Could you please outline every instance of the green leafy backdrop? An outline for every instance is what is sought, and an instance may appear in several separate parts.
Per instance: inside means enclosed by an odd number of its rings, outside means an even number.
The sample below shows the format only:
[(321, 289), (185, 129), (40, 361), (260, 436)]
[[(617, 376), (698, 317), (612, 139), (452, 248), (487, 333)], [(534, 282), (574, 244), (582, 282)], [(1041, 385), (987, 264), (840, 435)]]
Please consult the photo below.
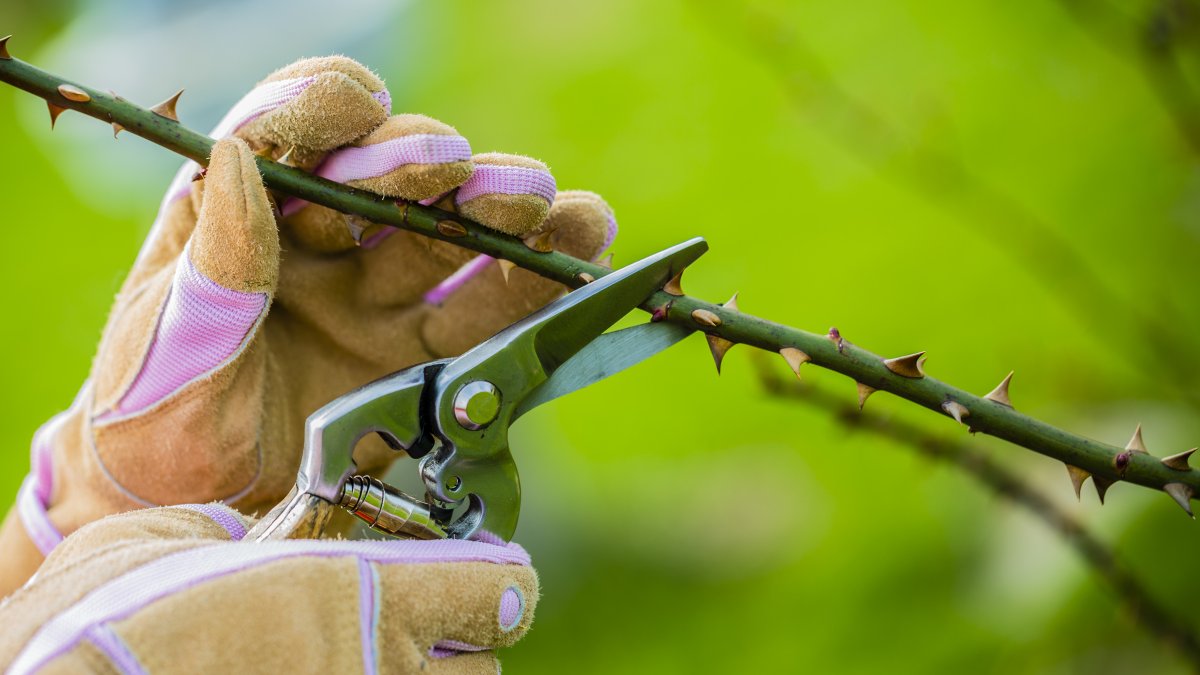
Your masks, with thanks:
[[(365, 58), (388, 80), (398, 111), (422, 112), (454, 124), (476, 150), (524, 152), (549, 162), (562, 188), (591, 188), (610, 199), (623, 229), (614, 249), (618, 265), (698, 234), (713, 248), (686, 276), (688, 293), (719, 301), (740, 290), (743, 310), (818, 332), (834, 324), (853, 342), (887, 355), (929, 350), (929, 373), (982, 394), (1014, 369), (1013, 399), (1019, 409), (1085, 435), (1121, 444), (1141, 421), (1152, 453), (1166, 456), (1195, 445), (1200, 434), (1188, 364), (1198, 361), (1200, 255), (1200, 149), (1188, 143), (1186, 98), (1199, 52), (1186, 16), (1164, 39), (1153, 18), (1172, 3), (976, 3), (885, 0), (741, 3), (526, 0), (506, 3), (426, 2), (387, 13), (367, 47), (350, 43), (331, 46)], [(822, 409), (765, 395), (743, 345), (730, 352), (719, 378), (698, 336), (629, 372), (541, 409), (514, 430), (513, 444), (527, 494), (518, 536), (540, 568), (544, 593), (533, 632), (502, 658), (509, 672), (1180, 672), (1188, 669), (1040, 520), (994, 496), (957, 469), (921, 458), (904, 445), (852, 432)], [(176, 162), (163, 151), (67, 112), (52, 136), (39, 100), (0, 87), (0, 299), (7, 310), (0, 336), (0, 496), (11, 498), (28, 466), (28, 442), (36, 426), (69, 403), (86, 374), (110, 301), (134, 256)], [(1102, 509), (1090, 487), (1077, 505), (1062, 465), (981, 436), (971, 442), (1046, 491), (1108, 543), (1162, 603), (1191, 626), (1200, 583), (1194, 573), (1200, 532), (1165, 495), (1118, 484)], [(149, 104), (181, 87), (209, 50), (248, 50), (274, 67), (313, 52), (289, 38), (289, 21), (321, 24), (321, 14), (303, 15), (260, 27), (256, 43), (222, 41), (220, 21), (206, 27), (199, 51), (165, 54), (143, 81)], [(77, 29), (82, 6), (6, 7), (0, 33), (13, 32), (12, 52), (47, 68), (68, 49), (88, 53)], [(952, 422), (880, 393), (867, 411), (920, 423), (936, 436), (966, 435)], [(841, 376), (812, 369), (805, 379), (852, 400), (855, 385)], [(225, 100), (182, 100), (182, 119), (191, 111), (232, 105), (237, 89)], [(87, 10), (117, 25), (142, 4)], [(266, 70), (221, 74), (244, 91)], [(122, 186), (99, 196), (85, 184), (113, 181)], [(1183, 339), (1157, 342), (1158, 324)], [(1179, 54), (1163, 68), (1162, 41)]]

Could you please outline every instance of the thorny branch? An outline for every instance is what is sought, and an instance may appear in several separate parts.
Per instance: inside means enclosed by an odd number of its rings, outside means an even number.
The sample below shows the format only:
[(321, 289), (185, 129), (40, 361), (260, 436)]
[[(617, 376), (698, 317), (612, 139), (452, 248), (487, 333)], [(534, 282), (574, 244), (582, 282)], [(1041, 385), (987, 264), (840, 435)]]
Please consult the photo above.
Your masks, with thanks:
[[(1056, 294), (1063, 307), (1099, 335), (1106, 335), (1105, 346), (1119, 350), (1121, 357), (1138, 359), (1171, 382), (1178, 395), (1200, 409), (1200, 393), (1193, 384), (1200, 378), (1200, 364), (1189, 335), (1151, 310), (1120, 296), (1109, 279), (1097, 273), (1067, 239), (1056, 234), (1054, 227), (1030, 208), (986, 180), (957, 157), (929, 145), (913, 142), (896, 126), (839, 84), (789, 25), (760, 9), (743, 7), (741, 16), (698, 2), (693, 5), (714, 23), (714, 31), (754, 58), (775, 77), (798, 111), (823, 125), (829, 137), (871, 167), (915, 193), (929, 197), (932, 203), (947, 211), (955, 220), (972, 223), (975, 231), (987, 237)], [(1117, 307), (1125, 319), (1112, 322), (1113, 309)]]
[(931, 433), (919, 426), (896, 419), (888, 419), (859, 410), (852, 402), (813, 385), (781, 378), (760, 357), (753, 362), (764, 390), (771, 396), (802, 401), (832, 413), (839, 422), (847, 427), (890, 439), (924, 456), (953, 465), (994, 493), (1024, 507), (1062, 537), (1115, 593), (1130, 615), (1139, 619), (1148, 634), (1175, 649), (1195, 668), (1200, 669), (1200, 640), (1188, 625), (1173, 615), (1151, 595), (1141, 582), (1122, 565), (1108, 547), (1043, 493), (1031, 487), (1016, 474), (966, 443), (947, 439)]
[[(873, 391), (883, 390), (968, 425), (972, 431), (986, 433), (1066, 463), (1077, 488), (1090, 476), (1101, 496), (1114, 482), (1123, 481), (1166, 491), (1191, 516), (1190, 500), (1200, 489), (1200, 473), (1187, 465), (1191, 450), (1161, 459), (1149, 455), (1142, 441), (1140, 425), (1125, 448), (1094, 441), (1065, 431), (1016, 411), (1009, 400), (1010, 373), (993, 392), (981, 397), (925, 375), (923, 352), (887, 360), (851, 343), (832, 327), (827, 334), (810, 333), (740, 312), (733, 301), (718, 305), (684, 295), (680, 285), (682, 271), (641, 305), (654, 321), (666, 320), (704, 332), (718, 367), (727, 350), (738, 342), (782, 355), (797, 376), (805, 362), (846, 375), (858, 383), (860, 403)], [(551, 250), (544, 236), (524, 241), (490, 230), (459, 215), (431, 207), (389, 199), (342, 185), (260, 157), (257, 164), (266, 184), (274, 190), (374, 222), (401, 228), (480, 252), (574, 288), (610, 272), (608, 268)], [(180, 124), (174, 108), (179, 94), (151, 109), (42, 71), (9, 55), (6, 38), (0, 39), (0, 79), (46, 100), (53, 118), (66, 110), (74, 110), (144, 138), (204, 165), (215, 141)]]

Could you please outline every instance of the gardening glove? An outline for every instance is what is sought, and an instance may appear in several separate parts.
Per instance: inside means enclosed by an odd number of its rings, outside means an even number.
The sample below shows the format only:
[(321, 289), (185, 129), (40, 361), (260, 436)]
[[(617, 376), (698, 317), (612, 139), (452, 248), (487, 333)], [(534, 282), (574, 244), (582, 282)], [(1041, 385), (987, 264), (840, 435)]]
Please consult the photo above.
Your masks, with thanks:
[[(555, 193), (555, 181), (541, 162), (513, 155), (471, 154), (467, 141), (449, 126), (420, 115), (389, 116), (390, 97), (381, 80), (347, 57), (304, 59), (269, 76), (231, 110), (212, 135), (219, 138), (206, 171), (192, 163), (180, 169), (112, 311), (89, 379), (71, 407), (35, 434), (31, 472), (0, 532), (0, 597), (22, 584), (62, 536), (101, 516), (149, 506), (223, 501), (246, 513), (262, 513), (277, 503), (295, 483), (306, 417), (333, 398), (384, 375), (424, 361), (457, 355), (564, 292), (561, 286), (516, 268), (507, 282), (498, 263), (449, 244), (355, 219), (293, 198), (275, 200), (264, 188), (253, 161), (256, 152), (381, 195), (433, 203), (518, 237), (551, 230), (555, 249), (594, 260), (616, 234), (612, 212), (598, 196), (584, 192)], [(354, 457), (362, 472), (380, 474), (397, 454), (372, 435), (360, 442)]]
[(149, 509), (104, 518), (73, 533), (51, 554), (32, 581), (0, 605), (0, 662), (12, 675), (37, 672), (210, 673), (351, 672), (497, 673), (499, 667), (493, 649), (514, 644), (529, 629), (538, 595), (537, 578), (520, 546), (458, 540), (406, 541), (288, 540), (262, 543), (240, 540), (249, 524), (239, 513), (218, 503)]

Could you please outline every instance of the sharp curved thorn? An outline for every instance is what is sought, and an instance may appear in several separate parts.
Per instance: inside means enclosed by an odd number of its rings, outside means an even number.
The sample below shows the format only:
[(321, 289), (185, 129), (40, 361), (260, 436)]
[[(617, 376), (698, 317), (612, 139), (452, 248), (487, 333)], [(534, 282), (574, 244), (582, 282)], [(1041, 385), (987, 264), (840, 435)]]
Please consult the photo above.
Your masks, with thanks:
[(1139, 422), (1130, 440), (1125, 447), (1126, 450), (1135, 453), (1149, 454), (1142, 437), (1142, 426)]
[(509, 283), (510, 273), (516, 266), (514, 262), (501, 258), (497, 258), (496, 261), (499, 268), (506, 283)]
[(1083, 484), (1091, 475), (1091, 473), (1083, 469), (1069, 464), (1065, 464), (1068, 473), (1078, 500), (1081, 500), (1081, 491)]
[(598, 265), (607, 269), (613, 269), (613, 254), (610, 253), (596, 262)]
[(178, 122), (179, 120), (176, 109), (176, 105), (184, 90), (181, 89), (168, 99), (150, 108), (151, 112), (168, 119)]
[(65, 83), (58, 86), (57, 90), (62, 97), (74, 102), (85, 103), (90, 101), (91, 97), (87, 92), (76, 86)]
[(871, 395), (877, 391), (876, 389), (861, 382), (856, 382), (858, 399), (858, 406), (861, 412), (864, 407), (867, 400)]
[(370, 225), (368, 221), (358, 216), (349, 214), (343, 214), (343, 219), (349, 233), (356, 245), (361, 245), (364, 234)]
[(293, 154), (296, 148), (293, 144), (285, 153), (275, 160), (278, 163), (288, 166), (293, 166)]
[(579, 272), (576, 276), (579, 281), (586, 285), (591, 283), (595, 281), (595, 277), (591, 274), (587, 272)]
[(794, 347), (785, 347), (779, 352), (799, 380), (800, 376), (800, 368), (803, 364), (811, 361), (811, 357), (806, 353), (799, 349)]
[(983, 397), (998, 404), (1011, 408), (1013, 408), (1009, 395), (1009, 388), (1014, 372), (1010, 372), (995, 389)]
[(1161, 459), (1161, 462), (1169, 468), (1179, 471), (1190, 471), (1189, 459), (1191, 455), (1197, 451), (1197, 448), (1192, 448), (1183, 452), (1167, 457)]
[(555, 233), (557, 228), (548, 228), (543, 230), (535, 232), (527, 237), (523, 241), (527, 248), (539, 253), (547, 253), (553, 251), (552, 238)]
[(12, 35), (8, 35), (0, 38), (0, 60), (11, 60), (12, 58), (8, 50), (7, 45), (8, 41), (11, 39)]
[(738, 292), (735, 292), (731, 298), (721, 306), (724, 308), (734, 311), (740, 311), (737, 302), (738, 296)]
[(691, 318), (698, 324), (707, 327), (717, 327), (723, 324), (720, 317), (715, 313), (705, 309), (696, 309), (691, 312)]
[(946, 400), (941, 406), (942, 410), (948, 415), (955, 419), (959, 424), (965, 424), (963, 418), (967, 417), (971, 414), (966, 407), (956, 401), (950, 400)]
[[(465, 227), (461, 224), (453, 220), (445, 219), (437, 222), (435, 227), (438, 232), (444, 236), (455, 238), (464, 236), (468, 233)], [(290, 156), (291, 149), (287, 152)]]
[(66, 108), (47, 101), (47, 104), (50, 116), (52, 131), (55, 127), (56, 121), (61, 114), (69, 108)]
[(112, 122), (113, 133), (113, 137), (116, 138), (120, 132), (125, 130), (125, 127), (120, 124), (116, 122)]
[(1191, 498), (1193, 497), (1193, 491), (1191, 487), (1183, 483), (1174, 482), (1163, 485), (1163, 490), (1174, 499), (1174, 500), (1194, 521), (1195, 517), (1190, 505)]
[(736, 343), (716, 335), (706, 334), (705, 336), (717, 370), (720, 375), (722, 362), (725, 355)]
[(924, 356), (925, 352), (921, 351), (910, 355), (883, 360), (884, 365), (892, 372), (903, 377), (914, 379), (924, 378), (923, 365), (925, 361)]
[(681, 296), (685, 295), (681, 285), (682, 277), (684, 270), (681, 270), (670, 278), (663, 287), (663, 291), (671, 295), (677, 296)]
[(1117, 481), (1099, 476), (1100, 475), (1093, 475), (1092, 480), (1100, 502), (1103, 506), (1105, 500), (1105, 496), (1109, 488)]
[(835, 346), (839, 353), (844, 353), (845, 341), (840, 332), (836, 327), (831, 327), (827, 333), (827, 337)]

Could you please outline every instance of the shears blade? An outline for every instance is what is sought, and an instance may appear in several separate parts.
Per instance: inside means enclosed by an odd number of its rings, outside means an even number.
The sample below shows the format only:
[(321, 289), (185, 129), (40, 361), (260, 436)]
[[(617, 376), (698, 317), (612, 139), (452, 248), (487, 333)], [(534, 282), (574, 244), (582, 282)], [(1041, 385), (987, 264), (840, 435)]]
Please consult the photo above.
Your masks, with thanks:
[(603, 334), (594, 340), (569, 359), (545, 381), (520, 402), (514, 414), (514, 420), (536, 407), (600, 381), (638, 364), (672, 346), (694, 332), (694, 329), (667, 322), (643, 324)]

